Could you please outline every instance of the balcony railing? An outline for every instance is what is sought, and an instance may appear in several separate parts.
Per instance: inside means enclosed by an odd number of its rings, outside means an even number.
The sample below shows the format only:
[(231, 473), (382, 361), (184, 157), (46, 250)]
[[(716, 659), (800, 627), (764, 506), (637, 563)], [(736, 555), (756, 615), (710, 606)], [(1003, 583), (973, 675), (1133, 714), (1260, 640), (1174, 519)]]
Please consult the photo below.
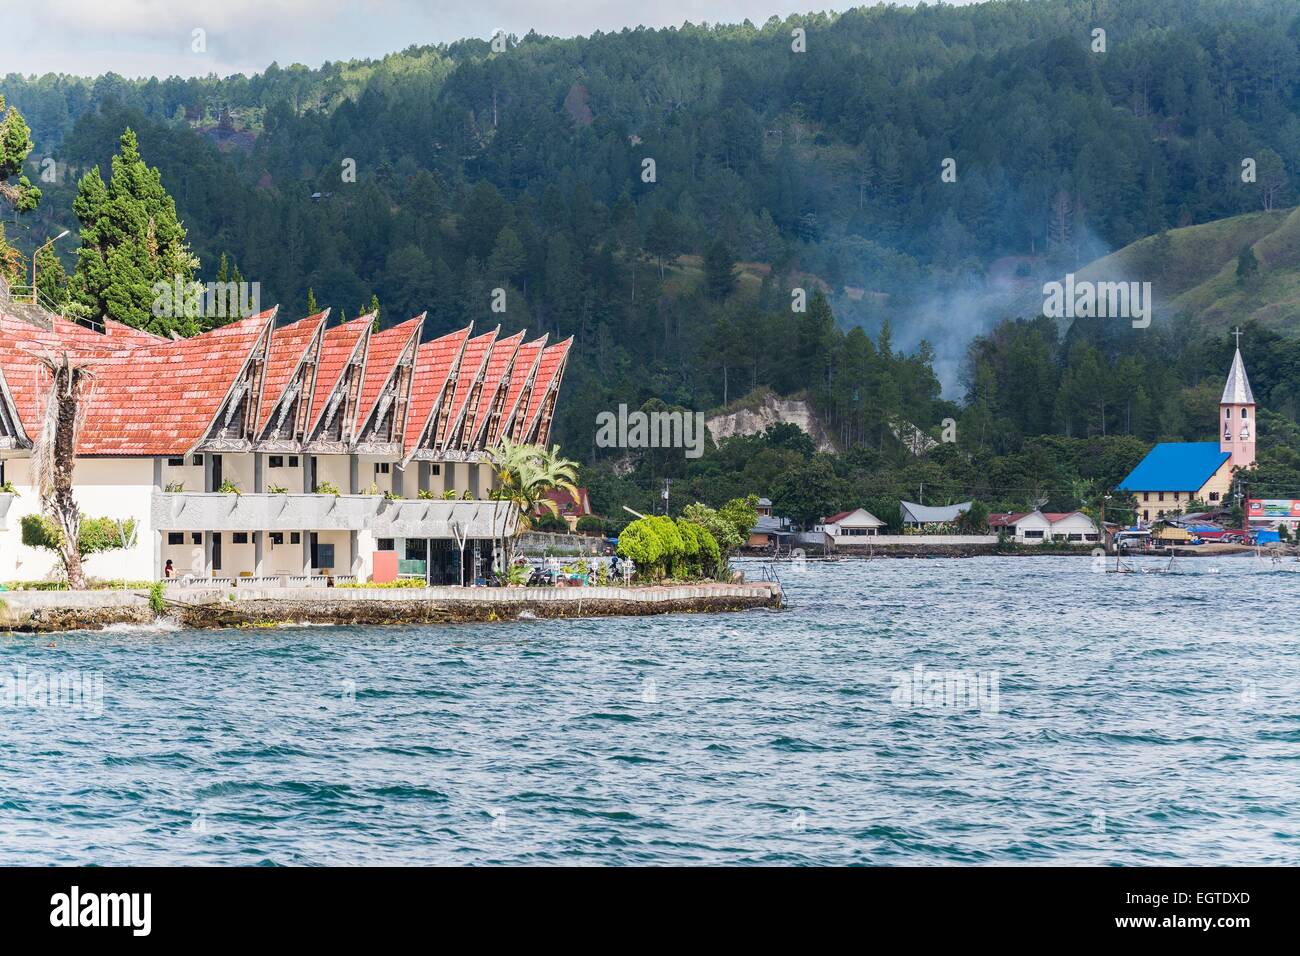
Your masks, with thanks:
[(286, 494), (234, 494), (187, 492), (155, 492), (152, 501), (152, 526), (155, 531), (197, 532), (202, 531), (239, 532), (268, 531), (370, 531), (378, 537), (427, 538), (486, 538), (513, 534), (518, 524), (518, 507), (506, 502), (470, 500), (389, 499), (372, 495)]

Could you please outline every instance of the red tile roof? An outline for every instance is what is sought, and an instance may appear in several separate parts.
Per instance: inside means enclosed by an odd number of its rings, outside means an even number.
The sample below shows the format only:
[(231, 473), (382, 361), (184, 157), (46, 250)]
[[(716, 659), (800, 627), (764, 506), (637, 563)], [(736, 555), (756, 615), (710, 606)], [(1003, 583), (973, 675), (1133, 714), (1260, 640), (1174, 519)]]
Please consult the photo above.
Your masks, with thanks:
[[(50, 383), (40, 361), (43, 354), (68, 352), (85, 361), (92, 373), (78, 453), (105, 456), (176, 456), (189, 453), (204, 441), (242, 372), (254, 358), (263, 363), (260, 400), (254, 425), (260, 433), (305, 361), (318, 352), (307, 413), (313, 431), (351, 360), (362, 362), (356, 409), (359, 425), (373, 412), (403, 353), (418, 337), (423, 317), (371, 336), (371, 315), (326, 330), (327, 311), (276, 329), (273, 310), (187, 339), (167, 339), (111, 321), (99, 332), (56, 317), (48, 330), (11, 315), (0, 314), (0, 378), (11, 397), (18, 421), (29, 438), (38, 431)], [(454, 438), (458, 446), (475, 449), (497, 445), (507, 425), (517, 439), (537, 433), (546, 395), (558, 383), (572, 339), (546, 348), (547, 337), (524, 344), (522, 332), (499, 340), (499, 329), (471, 339), (471, 326), (416, 347), (403, 448), (408, 461), (435, 415), (440, 433), (434, 449)], [(497, 397), (502, 414), (494, 424), (489, 421)], [(470, 408), (477, 387), (478, 403)]]
[(306, 355), (308, 348), (328, 317), (329, 309), (317, 314), (275, 329), (272, 334), (262, 389), (260, 410), (255, 430), (260, 435), (270, 420), (280, 399), (292, 381)]
[(424, 320), (424, 314), (372, 336), (367, 348), (366, 364), (356, 422), (358, 434), (378, 402), (385, 387), (395, 372), (399, 360), (413, 338), (418, 336)]
[(275, 315), (274, 309), (187, 339), (107, 355), (92, 364), (93, 382), (89, 392), (85, 422), (77, 450), (83, 455), (180, 455), (188, 453), (203, 439), (239, 375), (258, 346), (265, 339)]
[[(574, 338), (570, 338), (543, 350), (536, 380), (530, 395), (521, 439), (528, 442), (540, 419), (542, 404), (552, 384), (557, 382)], [(537, 440), (542, 443), (547, 436), (539, 436)]]
[(467, 425), (468, 438), (472, 443), (477, 438), (487, 421), (503, 380), (511, 371), (513, 363), (523, 341), (525, 332), (521, 331), (515, 335), (496, 341), (492, 348), (487, 364), (475, 420)]
[(540, 362), (541, 355), (548, 337), (544, 334), (540, 339), (521, 345), (514, 363), (501, 417), (486, 440), (486, 446), (491, 447), (498, 444), (507, 426), (522, 416), (524, 410), (521, 401), (530, 376), (533, 376)]
[(409, 411), (404, 438), (404, 457), (408, 460), (417, 447), (431, 416), (437, 409), (439, 398), (454, 366), (462, 354), (472, 328), (468, 327), (422, 344), (418, 348)]
[(316, 373), (315, 386), (310, 407), (307, 432), (310, 436), (357, 348), (364, 348), (363, 339), (371, 328), (372, 316), (367, 315), (356, 318), (326, 331), (323, 338)]
[(466, 344), (459, 371), (451, 412), (443, 424), (437, 439), (439, 443), (446, 442), (462, 416), (466, 413), (468, 403), (473, 393), (473, 386), (484, 374), (491, 351), (499, 332), (499, 326), (492, 331), (469, 340)]

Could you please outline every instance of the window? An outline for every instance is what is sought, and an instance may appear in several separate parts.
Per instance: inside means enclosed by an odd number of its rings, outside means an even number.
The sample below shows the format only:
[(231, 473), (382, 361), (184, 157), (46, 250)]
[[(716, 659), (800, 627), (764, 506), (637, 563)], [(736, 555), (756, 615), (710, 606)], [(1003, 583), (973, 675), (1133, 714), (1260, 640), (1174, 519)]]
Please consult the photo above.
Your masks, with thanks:
[(1067, 541), (1082, 541), (1083, 537), (1082, 533), (1069, 533), (1067, 537)]
[(1164, 501), (1164, 497), (1165, 493), (1163, 492), (1159, 492), (1158, 495), (1158, 500), (1162, 502)]
[(386, 462), (381, 462), (379, 463), (375, 463), (375, 474), (377, 475), (390, 473), (390, 464)]
[(273, 455), (269, 457), (269, 467), (273, 469), (282, 468), (284, 467), (284, 457), (281, 455)]
[(202, 545), (203, 541), (202, 537), (202, 533), (191, 533), (191, 543), (196, 546)]
[(202, 466), (204, 463), (204, 458), (203, 454), (195, 454), (192, 459), (192, 464), (195, 466)]
[(299, 467), (299, 457), (294, 455), (290, 455), (288, 459), (288, 467), (295, 468)]
[(395, 551), (395, 539), (391, 538), (378, 538), (376, 544), (376, 549), (379, 551)]
[(1143, 501), (1145, 502), (1149, 502), (1150, 498), (1149, 496), (1149, 492), (1143, 492)]
[(168, 544), (174, 546), (183, 545), (185, 541), (185, 536), (183, 532), (168, 532)]
[(1143, 521), (1149, 521), (1149, 511), (1145, 510), (1142, 513)]
[(441, 467), (440, 463), (431, 463), (430, 466), (430, 475), (435, 476), (441, 476)]
[(284, 534), (281, 532), (270, 532), (270, 542), (272, 546), (283, 545), (284, 541)]
[(1220, 500), (1220, 492), (1211, 492), (1209, 495), (1209, 501), (1213, 502)]
[(1044, 534), (1044, 530), (1026, 530), (1023, 536), (1027, 539), (1041, 539)]
[(1173, 495), (1173, 499), (1175, 502), (1179, 501), (1179, 493), (1174, 491)]
[(1231, 411), (1229, 408), (1225, 408), (1225, 420), (1230, 419), (1231, 415)]
[(183, 467), (185, 463), (183, 457), (168, 457), (167, 461), (168, 467)]
[(1244, 406), (1241, 410), (1241, 419), (1247, 419), (1248, 415), (1247, 409)]
[(249, 544), (249, 532), (234, 532), (232, 535), (232, 544)]
[(290, 532), (290, 544), (301, 544), (301, 536), (300, 532)]

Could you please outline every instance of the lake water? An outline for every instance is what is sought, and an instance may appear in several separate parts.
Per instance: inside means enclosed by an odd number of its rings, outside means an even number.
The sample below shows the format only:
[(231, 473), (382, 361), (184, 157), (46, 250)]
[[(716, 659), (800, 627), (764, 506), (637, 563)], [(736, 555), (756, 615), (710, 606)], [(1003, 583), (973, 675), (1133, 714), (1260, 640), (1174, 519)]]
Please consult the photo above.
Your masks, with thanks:
[(791, 607), (783, 612), (379, 629), (313, 627), (211, 632), (128, 629), (50, 636), (0, 635), (0, 693), (25, 675), (29, 690), (51, 674), (85, 676), (80, 710), (7, 701), (0, 711), (0, 863), (479, 864), (980, 864), (1296, 864), (1300, 858), (1300, 563), (1275, 568), (1251, 558), (1181, 560), (1166, 574), (1099, 574), (1088, 557), (853, 561), (780, 568)]

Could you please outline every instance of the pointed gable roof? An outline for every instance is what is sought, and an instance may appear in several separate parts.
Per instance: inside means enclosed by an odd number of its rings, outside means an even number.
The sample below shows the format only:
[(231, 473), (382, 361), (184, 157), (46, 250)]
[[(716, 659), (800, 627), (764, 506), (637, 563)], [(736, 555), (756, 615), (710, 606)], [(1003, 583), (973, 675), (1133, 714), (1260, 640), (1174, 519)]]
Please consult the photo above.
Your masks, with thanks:
[(430, 417), (436, 410), (451, 372), (462, 355), (472, 329), (472, 325), (422, 344), (418, 348), (411, 393), (410, 408), (404, 438), (404, 457), (408, 460), (417, 447), (428, 425)]
[(309, 437), (315, 429), (326, 406), (357, 350), (362, 347), (365, 338), (371, 326), (372, 317), (367, 315), (356, 318), (326, 331), (322, 341), (308, 421), (307, 436)]
[(1255, 402), (1239, 347), (1235, 353), (1223, 393), (1220, 404), (1245, 405), (1253, 405)]
[(315, 337), (321, 330), (331, 310), (327, 309), (319, 313), (273, 330), (270, 342), (259, 412), (256, 424), (256, 430), (259, 436), (266, 427), (285, 392), (295, 377)]
[(549, 335), (545, 334), (538, 339), (521, 345), (515, 358), (508, 387), (501, 417), (485, 440), (487, 447), (495, 447), (517, 416), (521, 416), (524, 410), (521, 406), (526, 404), (525, 391), (534, 377)]
[(419, 335), (424, 319), (422, 315), (371, 336), (367, 349), (366, 364), (358, 408), (357, 429), (363, 427), (377, 404), (385, 388), (394, 375), (398, 363), (413, 338)]
[(446, 419), (437, 439), (439, 443), (447, 442), (456, 431), (461, 420), (467, 411), (475, 382), (482, 378), (494, 343), (499, 333), (499, 326), (491, 331), (471, 339), (466, 344), (459, 370), (451, 413)]
[(573, 341), (571, 337), (555, 345), (543, 349), (535, 382), (529, 397), (528, 406), (523, 421), (522, 440), (528, 441), (531, 433), (540, 419), (545, 399), (561, 373), (570, 348)]
[(264, 344), (276, 313), (273, 309), (186, 339), (112, 354), (93, 362), (85, 424), (78, 445), (79, 455), (184, 455), (200, 444), (258, 346)]
[(496, 341), (492, 348), (487, 364), (479, 403), (474, 421), (470, 424), (468, 437), (472, 441), (477, 438), (490, 416), (496, 397), (504, 382), (508, 384), (513, 375), (515, 361), (523, 341), (525, 332), (521, 331), (515, 335)]

